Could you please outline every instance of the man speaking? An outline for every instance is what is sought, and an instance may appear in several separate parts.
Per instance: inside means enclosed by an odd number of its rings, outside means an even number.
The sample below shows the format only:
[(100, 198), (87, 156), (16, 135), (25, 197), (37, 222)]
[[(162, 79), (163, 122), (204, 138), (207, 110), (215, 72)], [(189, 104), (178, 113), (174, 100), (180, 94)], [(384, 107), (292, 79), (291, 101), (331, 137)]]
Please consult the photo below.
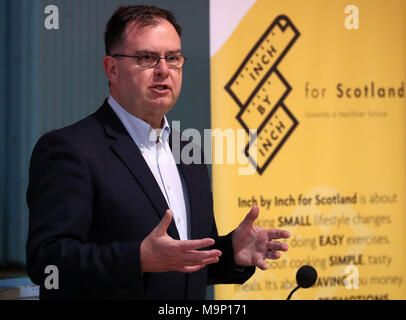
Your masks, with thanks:
[[(260, 211), (254, 206), (236, 229), (226, 236), (218, 236), (214, 216), (209, 177), (204, 162), (188, 164), (181, 162), (177, 164), (171, 151), (171, 131), (165, 115), (174, 105), (180, 93), (182, 81), (182, 69), (186, 61), (181, 48), (181, 28), (171, 12), (151, 6), (129, 6), (118, 8), (108, 22), (105, 34), (106, 55), (102, 63), (110, 86), (110, 96), (94, 114), (68, 127), (50, 132), (41, 137), (35, 147), (31, 158), (27, 199), (30, 212), (27, 248), (27, 270), (32, 281), (40, 286), (40, 299), (205, 299), (207, 285), (219, 283), (242, 283), (251, 277), (256, 268), (267, 269), (266, 259), (278, 259), (281, 251), (287, 251), (287, 245), (274, 240), (289, 237), (289, 232), (281, 230), (266, 230), (253, 225)], [(43, 272), (50, 264), (58, 268), (58, 289), (48, 289), (43, 285), (47, 274)]]

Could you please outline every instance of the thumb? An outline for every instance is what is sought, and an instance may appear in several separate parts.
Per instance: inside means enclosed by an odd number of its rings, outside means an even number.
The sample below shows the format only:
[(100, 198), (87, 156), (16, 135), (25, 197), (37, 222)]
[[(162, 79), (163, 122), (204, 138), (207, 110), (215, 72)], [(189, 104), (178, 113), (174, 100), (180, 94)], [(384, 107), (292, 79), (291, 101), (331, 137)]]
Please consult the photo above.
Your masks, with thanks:
[(159, 236), (165, 235), (167, 232), (167, 230), (172, 220), (172, 214), (171, 210), (167, 209), (163, 217), (160, 222), (154, 230), (157, 234)]
[(252, 226), (254, 222), (257, 218), (259, 214), (259, 209), (257, 206), (253, 206), (249, 213), (247, 215), (241, 223), (240, 225), (243, 226)]

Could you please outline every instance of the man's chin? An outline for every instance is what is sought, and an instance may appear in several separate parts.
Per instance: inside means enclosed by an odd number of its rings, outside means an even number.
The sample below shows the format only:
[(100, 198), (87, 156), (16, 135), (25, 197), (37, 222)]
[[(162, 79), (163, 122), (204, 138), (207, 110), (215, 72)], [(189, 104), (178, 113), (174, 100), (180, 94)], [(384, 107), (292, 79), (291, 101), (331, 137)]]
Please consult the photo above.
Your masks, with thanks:
[(154, 99), (154, 100), (149, 102), (148, 104), (151, 109), (158, 111), (158, 109), (161, 113), (165, 114), (171, 110), (175, 103), (171, 100), (172, 101), (168, 101), (168, 99)]

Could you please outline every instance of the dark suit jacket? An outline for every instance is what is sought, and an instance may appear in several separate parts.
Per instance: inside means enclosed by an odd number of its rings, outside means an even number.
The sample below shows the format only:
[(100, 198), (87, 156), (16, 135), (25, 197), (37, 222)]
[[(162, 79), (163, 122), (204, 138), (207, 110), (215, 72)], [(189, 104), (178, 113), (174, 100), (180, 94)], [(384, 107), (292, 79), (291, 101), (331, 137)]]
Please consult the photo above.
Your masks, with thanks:
[[(192, 239), (211, 237), (217, 241), (214, 246), (223, 252), (219, 262), (194, 273), (169, 272), (163, 273), (140, 273), (140, 243), (157, 225), (168, 207), (163, 195), (140, 151), (110, 106), (106, 101), (97, 112), (71, 126), (48, 133), (40, 138), (33, 151), (31, 158), (27, 198), (30, 214), (27, 247), (27, 270), (32, 281), (40, 286), (40, 298), (97, 299), (204, 299), (206, 295), (206, 285), (217, 283), (243, 283), (254, 273), (255, 268), (239, 268), (234, 265), (231, 234), (219, 238), (214, 220), (210, 182), (205, 164), (179, 164), (178, 168), (187, 185), (191, 210), (191, 231)], [(47, 265), (56, 265), (59, 272), (59, 289), (46, 290), (44, 280), (49, 275), (44, 272)], [(168, 234), (175, 239), (180, 239), (173, 221), (168, 229)]]

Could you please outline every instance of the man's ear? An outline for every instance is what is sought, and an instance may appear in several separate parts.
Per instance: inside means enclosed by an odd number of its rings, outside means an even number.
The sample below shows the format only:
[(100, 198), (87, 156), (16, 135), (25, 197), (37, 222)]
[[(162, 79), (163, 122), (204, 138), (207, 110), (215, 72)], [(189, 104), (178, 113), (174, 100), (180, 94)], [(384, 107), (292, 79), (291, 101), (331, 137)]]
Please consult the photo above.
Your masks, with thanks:
[(118, 70), (117, 60), (114, 58), (110, 56), (105, 56), (102, 63), (107, 77), (109, 81), (109, 82), (114, 84), (117, 82)]

